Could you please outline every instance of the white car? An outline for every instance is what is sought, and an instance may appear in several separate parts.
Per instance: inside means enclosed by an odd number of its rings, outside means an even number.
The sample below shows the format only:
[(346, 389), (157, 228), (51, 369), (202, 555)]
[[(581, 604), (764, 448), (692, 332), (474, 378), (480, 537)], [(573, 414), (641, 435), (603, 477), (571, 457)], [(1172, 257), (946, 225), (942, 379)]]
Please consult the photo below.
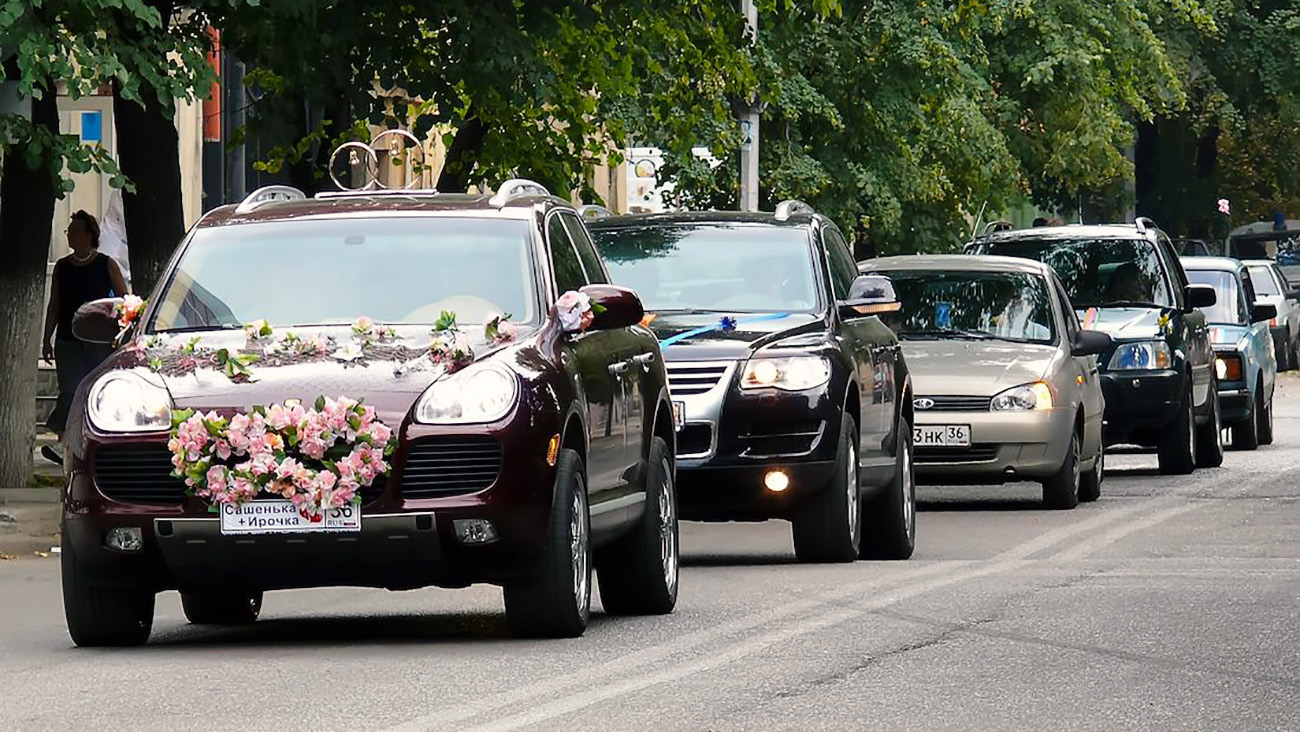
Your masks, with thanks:
[(1249, 260), (1244, 262), (1246, 266), (1256, 293), (1256, 301), (1261, 304), (1273, 304), (1277, 310), (1277, 316), (1270, 321), (1270, 329), (1273, 337), (1279, 372), (1300, 368), (1300, 293), (1289, 284), (1276, 262), (1269, 260)]

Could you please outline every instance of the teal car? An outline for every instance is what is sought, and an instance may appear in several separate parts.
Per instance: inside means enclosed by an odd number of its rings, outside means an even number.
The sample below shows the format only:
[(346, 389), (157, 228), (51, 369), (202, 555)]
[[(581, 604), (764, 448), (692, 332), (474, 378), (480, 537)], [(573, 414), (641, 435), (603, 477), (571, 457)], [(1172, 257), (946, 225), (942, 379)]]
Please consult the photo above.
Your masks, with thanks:
[(1212, 286), (1217, 294), (1216, 305), (1202, 308), (1210, 327), (1219, 395), (1221, 422), (1231, 431), (1231, 446), (1236, 449), (1253, 450), (1261, 444), (1271, 444), (1273, 440), (1273, 398), (1277, 369), (1277, 359), (1269, 321), (1277, 316), (1276, 305), (1259, 302), (1246, 266), (1240, 260), (1218, 257), (1186, 257), (1181, 260), (1191, 283)]

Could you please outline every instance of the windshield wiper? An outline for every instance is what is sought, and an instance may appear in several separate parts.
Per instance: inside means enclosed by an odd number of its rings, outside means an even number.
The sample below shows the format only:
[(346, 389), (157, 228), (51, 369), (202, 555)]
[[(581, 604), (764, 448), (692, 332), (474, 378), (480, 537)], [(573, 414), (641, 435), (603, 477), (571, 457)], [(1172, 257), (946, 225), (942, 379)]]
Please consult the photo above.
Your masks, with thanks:
[(155, 330), (154, 333), (184, 333), (217, 330), (242, 330), (244, 326), (235, 324), (214, 324), (212, 325), (199, 325)]
[(956, 329), (932, 329), (930, 330), (907, 331), (900, 334), (900, 336), (906, 338), (910, 336), (925, 338), (942, 338), (946, 337), (957, 338), (963, 338), (979, 340), (986, 340), (998, 338), (997, 336), (983, 331)]
[(1126, 300), (1117, 300), (1101, 303), (1096, 305), (1084, 306), (1085, 310), (1087, 307), (1108, 308), (1158, 308), (1163, 306), (1150, 302), (1145, 302)]

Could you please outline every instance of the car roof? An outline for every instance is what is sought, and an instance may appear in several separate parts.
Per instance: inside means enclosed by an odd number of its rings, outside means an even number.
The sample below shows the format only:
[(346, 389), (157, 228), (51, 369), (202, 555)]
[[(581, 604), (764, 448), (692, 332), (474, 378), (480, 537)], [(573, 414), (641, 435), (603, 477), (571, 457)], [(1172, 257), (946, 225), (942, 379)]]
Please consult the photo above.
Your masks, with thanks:
[(1049, 240), (1072, 239), (1080, 240), (1097, 239), (1148, 239), (1152, 229), (1141, 231), (1133, 224), (1113, 224), (1091, 225), (1072, 224), (1062, 226), (1004, 230), (987, 234), (977, 238), (977, 242), (996, 243), (1002, 241), (1031, 240)]
[(861, 271), (907, 270), (962, 271), (983, 272), (1015, 272), (1047, 276), (1050, 271), (1049, 265), (1027, 258), (988, 255), (945, 254), (919, 254), (884, 257), (858, 263)]
[(268, 201), (247, 210), (235, 205), (223, 206), (212, 210), (200, 220), (199, 227), (206, 227), (261, 222), (344, 217), (368, 218), (394, 216), (462, 216), (519, 219), (530, 218), (538, 206), (573, 208), (568, 202), (555, 196), (541, 195), (523, 195), (512, 197), (499, 206), (493, 203), (491, 194), (441, 194), (430, 191), (389, 191), (326, 193), (314, 198)]
[(710, 211), (679, 212), (623, 215), (592, 219), (587, 219), (587, 226), (592, 231), (628, 228), (655, 227), (680, 227), (704, 224), (756, 224), (777, 226), (798, 227), (806, 226), (818, 219), (827, 220), (824, 216), (815, 213), (797, 212), (791, 213), (786, 219), (779, 219), (773, 212)]
[(1186, 270), (1209, 271), (1225, 271), (1234, 272), (1244, 267), (1243, 263), (1239, 260), (1231, 258), (1207, 256), (1187, 256), (1179, 258)]
[(1263, 267), (1272, 268), (1279, 267), (1275, 261), (1266, 259), (1252, 259), (1250, 260), (1242, 260), (1243, 264), (1248, 267), (1265, 268)]

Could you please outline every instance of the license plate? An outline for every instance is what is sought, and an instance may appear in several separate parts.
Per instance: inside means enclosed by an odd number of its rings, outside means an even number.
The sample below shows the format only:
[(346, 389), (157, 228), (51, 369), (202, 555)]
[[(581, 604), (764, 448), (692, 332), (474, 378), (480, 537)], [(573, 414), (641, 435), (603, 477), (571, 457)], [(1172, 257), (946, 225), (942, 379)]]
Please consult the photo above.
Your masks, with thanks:
[(680, 431), (684, 425), (684, 415), (685, 411), (684, 406), (684, 402), (678, 401), (674, 401), (672, 404), (674, 424), (677, 431)]
[(302, 515), (290, 500), (253, 500), (238, 506), (224, 504), (220, 508), (222, 534), (325, 533), (359, 532), (361, 527), (361, 512), (359, 502), (326, 511), (319, 521), (314, 522)]
[(914, 446), (966, 447), (970, 446), (970, 425), (923, 425), (914, 427)]

